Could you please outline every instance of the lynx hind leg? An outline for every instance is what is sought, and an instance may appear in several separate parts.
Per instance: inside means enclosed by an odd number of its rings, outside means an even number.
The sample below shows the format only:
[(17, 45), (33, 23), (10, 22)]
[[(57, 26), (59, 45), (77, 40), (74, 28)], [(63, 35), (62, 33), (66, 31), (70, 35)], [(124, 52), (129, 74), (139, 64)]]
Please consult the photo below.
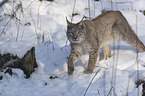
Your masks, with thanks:
[(111, 57), (111, 55), (110, 46), (108, 45), (107, 45), (102, 48), (103, 54), (103, 59), (108, 60), (106, 59)]

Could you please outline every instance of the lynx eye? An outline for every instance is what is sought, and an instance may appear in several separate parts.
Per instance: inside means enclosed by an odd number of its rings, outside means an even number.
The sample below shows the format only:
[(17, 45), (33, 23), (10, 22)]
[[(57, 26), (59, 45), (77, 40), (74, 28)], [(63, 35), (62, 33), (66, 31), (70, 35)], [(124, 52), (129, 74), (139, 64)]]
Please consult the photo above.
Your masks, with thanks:
[(73, 34), (74, 33), (70, 33), (68, 34), (72, 36)]
[(79, 36), (81, 32), (79, 31), (77, 33)]
[(66, 28), (70, 30), (72, 28), (70, 26), (66, 26), (68, 27)]

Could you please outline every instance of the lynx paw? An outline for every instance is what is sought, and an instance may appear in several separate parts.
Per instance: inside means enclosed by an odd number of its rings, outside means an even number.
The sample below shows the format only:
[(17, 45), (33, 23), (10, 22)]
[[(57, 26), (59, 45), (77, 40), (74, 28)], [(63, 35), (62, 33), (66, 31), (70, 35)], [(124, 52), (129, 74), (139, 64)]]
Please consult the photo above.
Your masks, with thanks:
[(90, 74), (94, 72), (90, 70), (86, 70), (82, 73), (86, 74)]
[(74, 67), (70, 67), (68, 71), (68, 75), (71, 76), (72, 75), (74, 71)]

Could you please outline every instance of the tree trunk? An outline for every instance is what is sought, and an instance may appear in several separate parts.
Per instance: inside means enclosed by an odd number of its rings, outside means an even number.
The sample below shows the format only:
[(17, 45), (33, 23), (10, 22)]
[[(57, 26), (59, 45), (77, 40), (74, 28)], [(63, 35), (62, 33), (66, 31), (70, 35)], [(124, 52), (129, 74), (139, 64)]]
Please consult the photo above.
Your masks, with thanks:
[(23, 71), (26, 76), (26, 78), (29, 78), (32, 72), (34, 72), (34, 68), (38, 67), (37, 66), (37, 64), (35, 56), (35, 48), (33, 47), (32, 49), (28, 50), (26, 54), (25, 54), (23, 58), (19, 58), (17, 55), (15, 56), (11, 54), (8, 53), (3, 55), (0, 54), (0, 68), (1, 72), (2, 70), (7, 68), (8, 70), (7, 69), (5, 73), (7, 73), (7, 72), (12, 75), (12, 72), (11, 68), (20, 68), (22, 71), (23, 69)]

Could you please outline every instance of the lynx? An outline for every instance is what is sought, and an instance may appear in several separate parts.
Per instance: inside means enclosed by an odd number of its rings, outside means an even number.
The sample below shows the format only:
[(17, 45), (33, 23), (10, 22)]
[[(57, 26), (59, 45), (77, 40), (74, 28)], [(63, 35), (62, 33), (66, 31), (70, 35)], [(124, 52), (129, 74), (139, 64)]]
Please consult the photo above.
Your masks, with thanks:
[(144, 45), (139, 39), (128, 23), (126, 19), (122, 14), (120, 11), (107, 11), (103, 13), (96, 18), (92, 20), (82, 20), (78, 23), (70, 23), (66, 17), (67, 25), (67, 38), (69, 39), (71, 47), (71, 51), (70, 55), (68, 59), (68, 75), (72, 75), (74, 71), (74, 63), (84, 52), (88, 52), (89, 54), (89, 58), (88, 65), (84, 73), (88, 74), (93, 72), (94, 67), (95, 69), (95, 64), (97, 61), (97, 56), (98, 58), (100, 48), (102, 48), (103, 52), (104, 59), (106, 59), (110, 57), (111, 56), (110, 45), (108, 45), (116, 40), (121, 39), (138, 49), (140, 52), (144, 52), (145, 51), (145, 47)]

